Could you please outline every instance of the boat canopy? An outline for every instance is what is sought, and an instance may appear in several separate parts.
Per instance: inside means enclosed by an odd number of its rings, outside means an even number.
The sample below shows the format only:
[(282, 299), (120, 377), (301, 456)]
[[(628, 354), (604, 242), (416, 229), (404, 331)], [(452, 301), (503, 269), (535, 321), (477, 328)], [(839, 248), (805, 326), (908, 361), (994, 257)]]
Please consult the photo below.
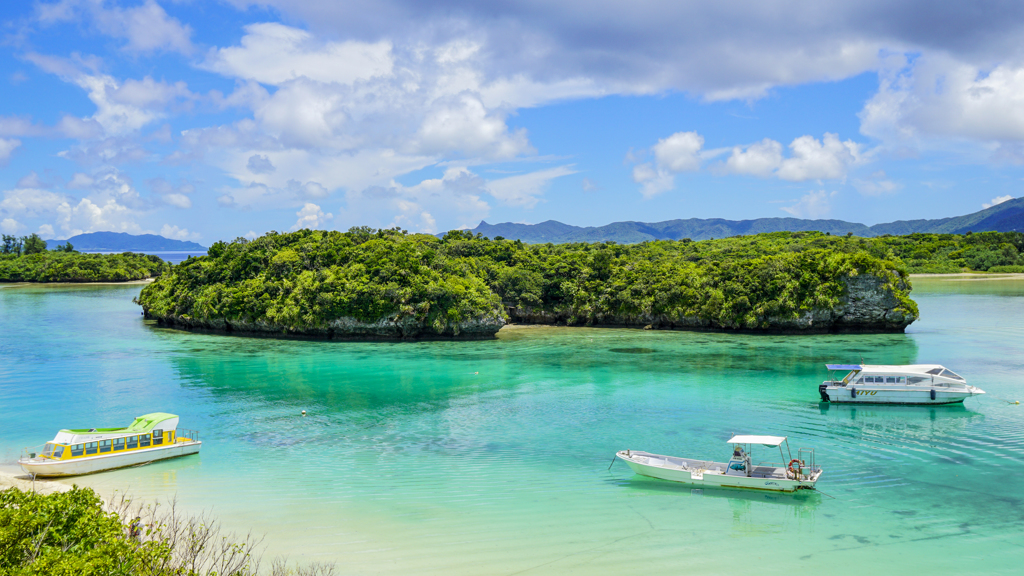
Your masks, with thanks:
[(826, 364), (827, 370), (863, 370), (863, 365), (841, 364)]
[(760, 444), (771, 447), (777, 447), (783, 443), (786, 439), (786, 437), (769, 436), (759, 435), (735, 435), (727, 442), (731, 444)]

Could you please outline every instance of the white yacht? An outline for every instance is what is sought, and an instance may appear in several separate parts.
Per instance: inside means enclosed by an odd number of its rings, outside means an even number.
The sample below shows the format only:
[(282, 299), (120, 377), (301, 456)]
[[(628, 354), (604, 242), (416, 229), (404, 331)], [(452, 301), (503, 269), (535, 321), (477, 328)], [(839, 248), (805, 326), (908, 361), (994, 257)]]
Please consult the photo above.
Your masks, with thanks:
[(17, 463), (28, 473), (40, 477), (74, 476), (141, 464), (163, 459), (198, 453), (201, 446), (197, 431), (177, 429), (178, 415), (163, 413), (152, 413), (137, 417), (128, 427), (116, 428), (64, 429), (59, 431), (53, 440), (46, 443), (39, 451), (27, 452)]
[(687, 484), (712, 487), (754, 489), (781, 492), (792, 492), (802, 489), (813, 489), (816, 482), (823, 472), (814, 462), (814, 450), (802, 448), (798, 450), (797, 458), (792, 458), (791, 452), (788, 464), (765, 463), (751, 464), (751, 446), (756, 444), (779, 449), (782, 460), (786, 460), (782, 445), (789, 452), (787, 437), (752, 435), (735, 435), (727, 442), (734, 445), (732, 457), (727, 463), (661, 455), (638, 451), (626, 450), (617, 452), (616, 456), (627, 463), (635, 473), (645, 476)]
[[(818, 387), (822, 402), (843, 403), (891, 404), (936, 405), (962, 403), (968, 397), (984, 394), (983, 390), (967, 384), (964, 378), (941, 365), (928, 364), (918, 365), (898, 365), (826, 364), (831, 376)], [(841, 378), (836, 377), (845, 373)]]

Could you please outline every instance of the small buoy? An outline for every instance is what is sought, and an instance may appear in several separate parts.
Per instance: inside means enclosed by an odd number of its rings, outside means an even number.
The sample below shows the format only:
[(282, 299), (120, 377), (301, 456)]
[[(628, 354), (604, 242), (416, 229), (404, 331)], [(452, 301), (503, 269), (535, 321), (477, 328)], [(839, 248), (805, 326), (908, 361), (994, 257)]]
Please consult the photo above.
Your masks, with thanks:
[(474, 372), (474, 375), (478, 375), (480, 373), (478, 372)]
[(303, 409), (301, 413), (304, 417), (306, 415), (306, 411), (304, 410)]

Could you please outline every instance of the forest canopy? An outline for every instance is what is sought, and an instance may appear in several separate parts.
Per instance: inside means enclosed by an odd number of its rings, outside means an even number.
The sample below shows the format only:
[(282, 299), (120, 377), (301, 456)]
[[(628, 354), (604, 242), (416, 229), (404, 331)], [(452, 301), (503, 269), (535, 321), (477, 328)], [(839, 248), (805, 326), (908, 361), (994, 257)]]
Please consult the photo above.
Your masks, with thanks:
[(832, 236), (815, 232), (782, 232), (707, 241), (658, 241), (629, 245), (611, 243), (530, 245), (500, 238), (489, 239), (464, 231), (451, 231), (442, 238), (396, 230), (375, 230), (363, 227), (344, 232), (306, 230), (213, 244), (206, 257), (190, 258), (144, 289), (137, 300), (148, 316), (170, 324), (219, 329), (269, 327), (284, 333), (328, 335), (342, 322), (381, 323), (384, 319), (422, 334), (457, 335), (467, 323), (506, 319), (554, 321), (575, 325), (693, 324), (698, 327), (760, 330), (817, 311), (838, 307), (846, 289), (843, 279), (865, 274), (876, 276), (897, 301), (895, 306), (908, 322), (917, 316), (916, 306), (909, 298), (905, 269), (883, 240)]

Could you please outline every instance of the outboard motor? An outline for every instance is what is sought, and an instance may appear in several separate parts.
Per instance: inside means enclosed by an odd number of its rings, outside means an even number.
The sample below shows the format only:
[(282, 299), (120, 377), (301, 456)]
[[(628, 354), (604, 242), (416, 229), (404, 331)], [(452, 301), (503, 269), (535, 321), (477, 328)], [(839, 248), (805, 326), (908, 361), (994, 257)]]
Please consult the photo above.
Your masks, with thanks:
[(823, 402), (830, 402), (829, 396), (826, 390), (828, 383), (823, 383), (819, 385), (819, 393)]

